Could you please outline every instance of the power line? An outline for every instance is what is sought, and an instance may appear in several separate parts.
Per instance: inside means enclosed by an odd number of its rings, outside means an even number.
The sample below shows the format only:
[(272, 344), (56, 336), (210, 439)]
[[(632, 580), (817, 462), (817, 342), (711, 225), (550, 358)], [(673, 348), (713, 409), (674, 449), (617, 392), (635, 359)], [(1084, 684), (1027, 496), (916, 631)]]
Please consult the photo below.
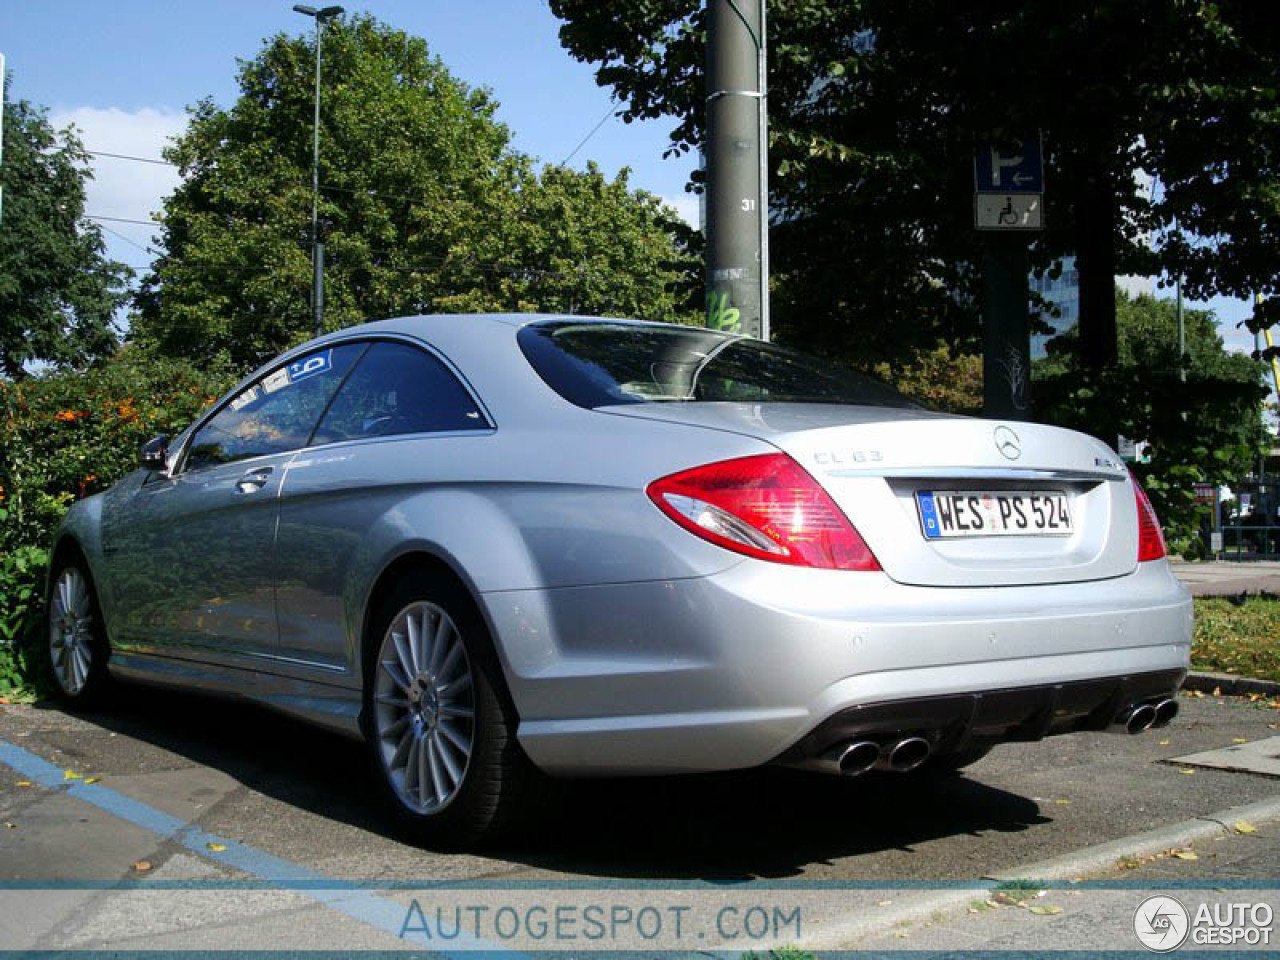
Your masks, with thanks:
[(615, 114), (615, 107), (611, 99), (608, 110), (593, 127), (590, 132), (586, 134), (573, 150), (560, 162), (559, 166), (565, 166), (599, 130), (609, 118)]
[(162, 226), (159, 222), (152, 220), (144, 220), (89, 214), (83, 214), (84, 218), (108, 222), (123, 223), (146, 226)]
[(173, 167), (177, 167), (178, 165), (162, 159), (158, 159), (100, 151), (85, 149), (83, 152), (88, 155), (140, 162), (157, 165)]

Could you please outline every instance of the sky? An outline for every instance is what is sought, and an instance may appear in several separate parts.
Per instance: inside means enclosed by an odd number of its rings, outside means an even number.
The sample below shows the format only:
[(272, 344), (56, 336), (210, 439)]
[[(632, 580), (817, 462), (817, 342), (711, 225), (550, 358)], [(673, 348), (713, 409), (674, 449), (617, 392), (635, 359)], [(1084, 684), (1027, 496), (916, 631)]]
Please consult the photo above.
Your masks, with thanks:
[[(235, 100), (237, 59), (253, 59), (270, 35), (309, 31), (311, 20), (293, 11), (291, 0), (113, 0), (8, 0), (0, 42), (12, 80), (10, 95), (48, 106), (55, 125), (77, 124), (87, 150), (158, 159), (165, 142), (185, 128), (187, 107), (208, 96), (225, 108)], [(689, 222), (697, 224), (698, 198), (683, 191), (696, 157), (662, 158), (674, 120), (623, 123), (610, 115), (610, 91), (595, 85), (593, 66), (575, 61), (559, 46), (558, 23), (543, 0), (347, 0), (347, 12), (365, 12), (423, 39), (457, 77), (493, 92), (517, 149), (551, 163), (562, 162), (591, 133), (570, 164), (580, 168), (593, 159), (611, 177), (622, 167), (632, 168), (631, 185), (664, 197)], [(87, 213), (127, 220), (148, 220), (177, 181), (174, 169), (161, 165), (94, 156)], [(109, 256), (142, 271), (149, 265), (155, 227), (101, 220)], [(1216, 311), (1224, 338), (1231, 349), (1251, 350), (1253, 336), (1237, 325), (1252, 312), (1248, 302), (1217, 298), (1207, 305)]]
[[(9, 96), (48, 106), (55, 126), (76, 123), (87, 150), (158, 159), (167, 140), (185, 129), (187, 107), (206, 97), (227, 108), (236, 98), (237, 59), (251, 60), (273, 34), (310, 32), (312, 20), (292, 10), (291, 0), (220, 0), (202, 4), (187, 0), (23, 0), (7, 4), (0, 41), (12, 79)], [(593, 66), (576, 61), (559, 46), (558, 23), (544, 0), (348, 0), (347, 13), (368, 12), (388, 24), (421, 37), (454, 74), (474, 86), (488, 87), (500, 103), (499, 118), (511, 129), (515, 148), (551, 164), (563, 161), (611, 110), (610, 91), (595, 85)], [(581, 168), (594, 159), (611, 178), (621, 167), (631, 167), (631, 187), (645, 189), (666, 199), (690, 222), (697, 223), (698, 201), (683, 189), (697, 158), (662, 159), (672, 121), (628, 123), (610, 116), (573, 157), (570, 165)], [(95, 156), (86, 213), (126, 220), (149, 220), (178, 179), (173, 167)], [(141, 270), (149, 264), (156, 227), (100, 220), (110, 256)]]

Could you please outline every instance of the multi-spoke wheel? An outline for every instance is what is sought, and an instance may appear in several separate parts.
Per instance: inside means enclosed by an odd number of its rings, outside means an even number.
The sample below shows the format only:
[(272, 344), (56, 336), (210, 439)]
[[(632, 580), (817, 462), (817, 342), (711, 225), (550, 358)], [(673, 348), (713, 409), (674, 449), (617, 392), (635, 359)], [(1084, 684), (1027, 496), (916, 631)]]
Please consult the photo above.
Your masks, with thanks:
[(515, 741), (515, 714), (505, 695), (499, 665), (482, 619), (468, 594), (454, 581), (424, 572), (393, 590), (380, 604), (366, 644), (363, 724), (377, 772), (398, 821), (431, 845), (460, 847), (492, 835), (510, 820), (532, 779), (532, 769)]
[(97, 604), (92, 585), (80, 566), (73, 563), (61, 567), (55, 572), (49, 605), (49, 661), (57, 686), (71, 702), (85, 702), (96, 696), (106, 679), (105, 665), (106, 651)]
[(469, 765), (474, 741), (474, 689), (470, 663), (456, 625), (445, 610), (435, 604), (421, 600), (401, 610), (382, 639), (375, 682), (375, 726), (383, 764), (399, 799), (411, 810), (420, 814), (438, 811), (455, 799)]

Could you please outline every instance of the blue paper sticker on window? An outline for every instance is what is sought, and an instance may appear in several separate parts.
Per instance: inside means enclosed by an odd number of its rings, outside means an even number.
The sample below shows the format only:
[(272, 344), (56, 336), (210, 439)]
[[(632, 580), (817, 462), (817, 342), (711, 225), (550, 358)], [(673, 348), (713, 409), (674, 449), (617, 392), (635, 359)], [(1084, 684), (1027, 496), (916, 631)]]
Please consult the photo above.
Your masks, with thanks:
[(331, 350), (327, 350), (320, 353), (313, 354), (289, 365), (288, 370), (289, 382), (294, 383), (331, 370)]

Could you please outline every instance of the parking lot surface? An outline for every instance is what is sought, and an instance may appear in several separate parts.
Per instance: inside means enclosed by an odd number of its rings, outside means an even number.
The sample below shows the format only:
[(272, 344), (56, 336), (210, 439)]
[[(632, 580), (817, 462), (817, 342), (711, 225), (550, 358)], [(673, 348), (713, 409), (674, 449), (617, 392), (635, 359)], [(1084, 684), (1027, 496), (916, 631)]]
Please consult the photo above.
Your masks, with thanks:
[[(1280, 794), (1280, 781), (1264, 776), (1170, 765), (1169, 758), (1279, 735), (1280, 711), (1239, 698), (1182, 697), (1183, 712), (1170, 728), (1134, 737), (1084, 733), (1002, 747), (961, 776), (940, 778), (879, 774), (847, 780), (773, 769), (709, 776), (554, 783), (522, 833), (481, 854), (447, 854), (421, 849), (390, 833), (373, 796), (361, 746), (249, 705), (128, 687), (101, 711), (75, 717), (53, 706), (0, 706), (0, 878), (12, 892), (63, 885), (71, 898), (145, 877), (156, 881), (317, 885), (319, 879), (376, 885), (457, 884), (531, 890), (633, 883), (673, 886), (708, 880), (737, 890), (790, 885), (877, 892), (974, 880), (1101, 842)], [(70, 899), (46, 918), (16, 915), (13, 899), (0, 927), (10, 948), (76, 944)], [(1264, 857), (1235, 868), (1264, 877), (1276, 867)], [(1169, 863), (1163, 869), (1211, 870), (1204, 863)], [(196, 911), (189, 923), (206, 926), (218, 919)], [(110, 942), (126, 945), (126, 929)], [(353, 930), (351, 945), (366, 945)]]

